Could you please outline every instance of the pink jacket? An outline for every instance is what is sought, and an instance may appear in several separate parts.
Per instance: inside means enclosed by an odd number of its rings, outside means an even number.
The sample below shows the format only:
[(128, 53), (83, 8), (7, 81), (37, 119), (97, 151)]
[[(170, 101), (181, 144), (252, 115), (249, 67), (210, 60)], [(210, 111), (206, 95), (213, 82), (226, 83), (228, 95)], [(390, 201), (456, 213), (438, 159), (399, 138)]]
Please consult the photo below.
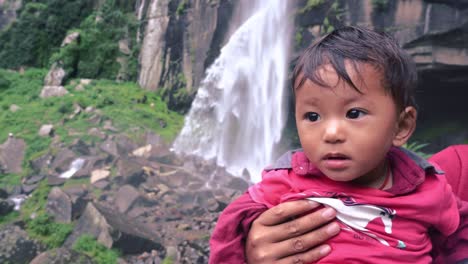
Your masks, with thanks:
[[(292, 178), (287, 176), (292, 171), (293, 176), (307, 173), (319, 174), (303, 155), (296, 154), (285, 159), (293, 162), (281, 163), (282, 159), (274, 168), (265, 171), (264, 180), (268, 185), (261, 183), (251, 187), (249, 191), (228, 206), (220, 217), (210, 242), (211, 250), (210, 263), (245, 263), (244, 251), (245, 239), (251, 224), (257, 217), (269, 207), (276, 205), (283, 200), (300, 198), (300, 195), (294, 198), (294, 195), (308, 190), (304, 189), (292, 190), (291, 186), (298, 186), (291, 182), (287, 182)], [(430, 224), (436, 226), (439, 231), (431, 235), (435, 248), (433, 252), (437, 263), (451, 263), (468, 257), (468, 229), (464, 228), (467, 224), (468, 208), (461, 202), (452, 202), (447, 203), (453, 209), (440, 210), (446, 212), (442, 217), (444, 221), (436, 221)], [(390, 154), (394, 169), (402, 171), (399, 177), (395, 177), (394, 185), (387, 194), (399, 198), (415, 193), (414, 191), (422, 186), (433, 188), (424, 182), (445, 181), (433, 175), (436, 169), (430, 164), (411, 153), (404, 153), (398, 149), (394, 149)], [(446, 151), (435, 155), (433, 160), (438, 161), (443, 168), (447, 166), (454, 168), (456, 152)], [(427, 253), (430, 249), (430, 242), (420, 249)], [(450, 179), (455, 178), (459, 170), (450, 171)], [(380, 192), (379, 194), (385, 196), (384, 192), (376, 190), (367, 190)], [(387, 237), (384, 238), (394, 244), (396, 240), (391, 240)], [(280, 188), (270, 192), (267, 188)], [(458, 217), (457, 205), (459, 209), (461, 217)], [(456, 226), (462, 227), (454, 233)], [(426, 172), (431, 175), (427, 181)], [(403, 243), (405, 246), (414, 247), (411, 243), (407, 245)], [(440, 193), (450, 193), (442, 189)], [(408, 215), (416, 215), (409, 210)], [(457, 213), (457, 218), (449, 216)], [(402, 208), (397, 209), (403, 213)], [(426, 204), (434, 204), (433, 201)], [(449, 194), (447, 199), (451, 200)], [(264, 189), (267, 192), (261, 193)], [(320, 188), (314, 190), (320, 191)]]

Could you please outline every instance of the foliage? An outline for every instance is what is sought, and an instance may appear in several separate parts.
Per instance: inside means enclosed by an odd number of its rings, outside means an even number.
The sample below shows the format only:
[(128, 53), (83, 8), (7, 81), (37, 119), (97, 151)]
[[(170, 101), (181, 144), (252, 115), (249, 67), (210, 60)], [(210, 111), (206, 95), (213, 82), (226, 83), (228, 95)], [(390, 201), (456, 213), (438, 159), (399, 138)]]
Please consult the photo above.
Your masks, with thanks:
[(305, 6), (299, 10), (299, 13), (304, 13), (312, 10), (318, 7), (323, 5), (325, 2), (325, 0), (308, 0)]
[(298, 28), (295, 34), (294, 40), (295, 38), (295, 45), (296, 47), (300, 47), (303, 41), (303, 37), (304, 29), (302, 28)]
[(7, 68), (18, 68), (22, 66), (43, 67), (48, 65), (50, 55), (57, 50), (65, 36), (67, 30), (71, 27), (76, 27), (92, 10), (94, 1), (90, 0), (72, 0), (68, 1), (54, 0), (27, 0), (23, 2), (23, 7), (18, 11), (19, 17), (9, 28), (0, 34), (0, 67)]
[(76, 241), (73, 246), (73, 249), (77, 251), (85, 254), (92, 258), (96, 263), (101, 264), (112, 264), (117, 263), (117, 260), (120, 254), (117, 250), (112, 250), (107, 248), (103, 245), (98, 242), (93, 236), (89, 235), (81, 235)]
[(10, 81), (9, 80), (5, 78), (4, 73), (0, 72), (0, 90), (4, 90), (9, 88), (10, 84)]
[(404, 144), (404, 146), (403, 147), (413, 152), (426, 159), (430, 157), (433, 154), (429, 154), (422, 151), (422, 149), (430, 144), (426, 143), (420, 143), (416, 141), (413, 142)]
[[(137, 19), (132, 13), (126, 14), (120, 9), (115, 0), (106, 0), (100, 10), (87, 17), (81, 24), (79, 29), (71, 30), (80, 34), (80, 40), (64, 47), (52, 56), (50, 63), (61, 62), (69, 77), (77, 77), (97, 79), (97, 78), (116, 79), (120, 66), (116, 59), (120, 56), (128, 56), (129, 66), (124, 76), (129, 80), (136, 80), (137, 76), (139, 46), (135, 44), (134, 36), (139, 25)], [(123, 39), (127, 39), (131, 40), (130, 47), (132, 49), (130, 55), (125, 55), (120, 52), (119, 47), (119, 41)]]
[(173, 258), (169, 256), (168, 256), (164, 258), (162, 262), (162, 264), (173, 264), (174, 262)]
[(179, 16), (185, 13), (186, 10), (189, 6), (188, 0), (182, 0), (177, 7), (176, 12), (177, 16)]
[[(88, 121), (92, 114), (83, 112), (71, 119), (68, 117), (78, 105), (83, 108), (90, 107), (99, 108), (102, 113), (102, 118), (112, 120), (114, 126), (124, 133), (135, 135), (130, 129), (138, 129), (142, 133), (146, 130), (150, 130), (161, 135), (168, 143), (176, 136), (183, 124), (183, 116), (169, 110), (163, 100), (153, 92), (144, 90), (134, 83), (119, 83), (104, 80), (95, 82), (85, 87), (84, 91), (74, 91), (74, 85), (65, 86), (68, 90), (74, 92), (59, 98), (52, 97), (43, 99), (39, 98), (43, 80), (47, 71), (43, 69), (29, 69), (23, 74), (0, 70), (0, 74), (11, 84), (8, 89), (0, 90), (0, 109), (0, 142), (4, 142), (8, 136), (8, 133), (13, 133), (15, 137), (24, 139), (27, 147), (23, 166), (26, 170), (29, 161), (45, 153), (49, 148), (51, 138), (40, 138), (37, 134), (42, 124), (54, 124), (57, 134), (62, 142), (66, 144), (70, 143), (77, 138), (81, 138), (88, 143), (97, 142), (98, 138), (88, 135), (88, 130), (93, 126), (97, 126)], [(5, 175), (0, 178), (0, 183), (18, 183), (22, 175)], [(17, 104), (21, 109), (15, 112), (8, 111), (11, 104)], [(67, 131), (75, 131), (72, 135)], [(165, 123), (164, 128), (159, 124)]]
[(372, 5), (374, 9), (378, 12), (381, 12), (385, 11), (388, 7), (389, 1), (387, 0), (372, 0)]
[(16, 220), (19, 216), (19, 212), (15, 211), (13, 211), (6, 215), (0, 215), (0, 226), (5, 225), (3, 224), (8, 224)]
[(46, 181), (42, 181), (37, 188), (31, 195), (22, 205), (20, 210), (22, 218), (29, 219), (33, 215), (44, 214), (47, 202), (48, 195), (51, 189), (51, 187), (47, 185)]
[(31, 237), (37, 239), (46, 245), (50, 248), (56, 248), (61, 246), (67, 237), (73, 230), (73, 224), (58, 223), (54, 222), (52, 217), (44, 213), (40, 213), (35, 218), (26, 220), (26, 230)]
[(0, 172), (0, 188), (3, 188), (8, 190), (11, 187), (19, 185), (21, 183), (22, 175), (18, 174), (1, 174)]

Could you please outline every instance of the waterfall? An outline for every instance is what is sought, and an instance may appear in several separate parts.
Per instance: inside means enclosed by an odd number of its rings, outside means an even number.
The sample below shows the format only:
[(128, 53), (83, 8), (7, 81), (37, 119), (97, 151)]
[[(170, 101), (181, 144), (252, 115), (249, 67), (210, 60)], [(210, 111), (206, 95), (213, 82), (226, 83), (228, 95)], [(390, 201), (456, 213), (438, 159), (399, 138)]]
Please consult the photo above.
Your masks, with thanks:
[(280, 140), (282, 132), (286, 119), (286, 106), (285, 85), (287, 77), (287, 63), (289, 47), (289, 23), (287, 1), (281, 0), (240, 1), (241, 3), (254, 5), (244, 9), (252, 10), (252, 14), (247, 19), (231, 36), (226, 45), (222, 48), (219, 56), (207, 70), (192, 104), (191, 109), (185, 119), (185, 123), (181, 132), (174, 142), (173, 148), (175, 152), (199, 156), (205, 159), (215, 159), (218, 165), (226, 168), (232, 175), (240, 176), (246, 169), (249, 173), (251, 182), (258, 182), (261, 178), (260, 174), (262, 169), (271, 163), (275, 156), (275, 148)]

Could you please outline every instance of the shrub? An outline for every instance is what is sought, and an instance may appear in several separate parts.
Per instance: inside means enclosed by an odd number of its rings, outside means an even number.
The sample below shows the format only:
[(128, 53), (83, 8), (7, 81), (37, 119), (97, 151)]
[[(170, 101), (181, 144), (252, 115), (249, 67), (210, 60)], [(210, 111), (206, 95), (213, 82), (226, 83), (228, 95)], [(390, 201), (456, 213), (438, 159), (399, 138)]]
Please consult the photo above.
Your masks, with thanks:
[(89, 235), (81, 235), (76, 241), (73, 246), (73, 249), (77, 251), (85, 254), (92, 258), (96, 263), (101, 264), (112, 264), (117, 263), (117, 260), (120, 254), (117, 250), (112, 250), (107, 248), (103, 245), (98, 242), (93, 236)]
[(40, 213), (33, 219), (28, 219), (26, 222), (26, 229), (28, 232), (28, 234), (42, 242), (50, 248), (56, 248), (61, 246), (67, 237), (71, 232), (73, 230), (73, 226), (70, 224), (58, 223), (54, 222), (51, 216), (44, 213)]

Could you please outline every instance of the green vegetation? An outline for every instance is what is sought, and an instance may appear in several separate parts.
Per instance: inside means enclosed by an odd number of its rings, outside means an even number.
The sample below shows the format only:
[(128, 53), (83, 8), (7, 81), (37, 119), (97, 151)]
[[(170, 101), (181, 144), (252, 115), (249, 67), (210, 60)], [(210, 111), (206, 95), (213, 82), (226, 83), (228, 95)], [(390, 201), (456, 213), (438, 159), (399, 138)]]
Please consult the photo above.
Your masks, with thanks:
[(296, 32), (295, 33), (294, 39), (295, 41), (295, 46), (296, 48), (300, 47), (303, 41), (303, 38), (304, 28), (298, 28)]
[(388, 7), (389, 1), (387, 0), (372, 0), (372, 5), (375, 11), (376, 10), (378, 12), (382, 12), (386, 10)]
[(33, 219), (28, 219), (26, 222), (26, 230), (31, 237), (37, 239), (50, 248), (56, 248), (61, 246), (67, 237), (73, 230), (73, 224), (58, 223), (54, 222), (51, 216), (44, 214), (39, 214)]
[(299, 10), (299, 13), (304, 13), (312, 10), (321, 6), (325, 3), (325, 0), (308, 0), (305, 6)]
[[(2, 125), (0, 129), (0, 142), (4, 142), (8, 136), (8, 133), (13, 133), (15, 137), (25, 139), (27, 146), (25, 163), (49, 150), (51, 138), (39, 138), (37, 134), (41, 125), (46, 124), (55, 124), (57, 134), (63, 143), (70, 143), (77, 138), (82, 138), (85, 142), (92, 143), (100, 139), (88, 135), (88, 130), (94, 125), (87, 120), (95, 114), (83, 112), (72, 118), (68, 118), (77, 107), (85, 108), (89, 106), (100, 109), (102, 113), (101, 118), (105, 120), (112, 120), (114, 126), (124, 133), (135, 135), (128, 129), (139, 130), (144, 134), (144, 130), (150, 130), (161, 135), (167, 141), (171, 141), (176, 135), (183, 125), (183, 117), (167, 108), (166, 104), (153, 92), (144, 90), (134, 83), (117, 83), (113, 81), (105, 80), (96, 81), (89, 85), (82, 91), (74, 91), (75, 85), (65, 86), (71, 93), (59, 98), (50, 98), (40, 99), (39, 96), (46, 70), (31, 69), (22, 74), (0, 70), (0, 76), (10, 83), (9, 88), (0, 91), (0, 121)], [(15, 104), (21, 108), (14, 113), (8, 110), (11, 104)], [(161, 121), (166, 125), (161, 127)]]
[(68, 1), (54, 0), (25, 0), (22, 7), (18, 12), (19, 15), (18, 20), (11, 24), (9, 28), (0, 33), (0, 67), (5, 68), (18, 68), (22, 66), (43, 67), (48, 65), (50, 55), (58, 49), (69, 28), (78, 26), (84, 18), (88, 16), (92, 10), (94, 3), (92, 0), (72, 0)]
[(404, 144), (403, 147), (413, 152), (426, 159), (433, 155), (431, 154), (429, 154), (422, 151), (423, 148), (429, 145), (428, 143), (420, 143), (416, 141), (413, 142)]
[(169, 257), (165, 257), (162, 262), (162, 264), (173, 264), (174, 262), (173, 258), (168, 256)]
[[(117, 57), (125, 57), (128, 61), (128, 67), (123, 75), (128, 80), (136, 80), (137, 76), (137, 71), (139, 47), (133, 37), (136, 33), (139, 24), (134, 14), (130, 13), (127, 14), (120, 10), (116, 4), (115, 0), (106, 0), (99, 11), (94, 13), (89, 16), (81, 23), (79, 28), (68, 31), (80, 33), (80, 40), (64, 47), (54, 54), (50, 60), (51, 63), (58, 62), (63, 66), (67, 73), (67, 78), (76, 78), (76, 77), (97, 79), (101, 78), (110, 79), (116, 79), (121, 66), (117, 61)], [(130, 54), (123, 54), (119, 48), (119, 41), (125, 39), (129, 40), (129, 44)]]
[(104, 246), (98, 242), (93, 236), (89, 235), (81, 235), (76, 241), (73, 246), (73, 249), (77, 251), (85, 254), (92, 258), (96, 263), (101, 264), (112, 264), (117, 263), (117, 260), (120, 254), (118, 251), (109, 249)]
[(179, 16), (185, 13), (186, 10), (189, 6), (189, 4), (187, 0), (182, 0), (178, 5), (176, 11), (177, 16)]
[(19, 216), (19, 212), (15, 211), (13, 211), (6, 215), (0, 216), (0, 226), (3, 225), (8, 224), (17, 220)]
[[(125, 134), (134, 139), (138, 139), (148, 131), (152, 131), (168, 142), (173, 140), (183, 125), (183, 116), (169, 110), (166, 105), (156, 93), (144, 90), (134, 83), (119, 83), (107, 80), (97, 80), (88, 85), (81, 91), (75, 91), (77, 80), (72, 81), (75, 85), (70, 84), (65, 87), (70, 93), (60, 98), (54, 97), (43, 99), (39, 97), (44, 77), (47, 71), (43, 69), (28, 69), (23, 74), (0, 69), (0, 77), (9, 87), (0, 90), (0, 137), (0, 142), (4, 142), (10, 133), (26, 142), (26, 150), (22, 174), (0, 174), (0, 188), (9, 188), (20, 184), (22, 178), (32, 174), (32, 170), (28, 162), (48, 152), (53, 153), (57, 151), (51, 148), (52, 139), (48, 137), (44, 138), (38, 136), (38, 132), (42, 124), (54, 124), (56, 139), (65, 147), (78, 138), (91, 145), (103, 140), (88, 133), (89, 129), (93, 127), (101, 129), (103, 121), (110, 120), (119, 133)], [(45, 213), (47, 198), (51, 188), (47, 185), (46, 181), (42, 181), (37, 188), (22, 206), (20, 213), (15, 212), (1, 218), (0, 224), (10, 222), (18, 218), (23, 219), (28, 233), (50, 247), (55, 247), (61, 244), (71, 228), (69, 225), (54, 223)], [(91, 107), (100, 111), (89, 112), (83, 111), (76, 115), (72, 115), (77, 107), (85, 108)], [(69, 180), (65, 187), (84, 183), (83, 180)], [(94, 124), (88, 120), (94, 116), (98, 116), (102, 123)], [(13, 103), (21, 108), (14, 112), (8, 110)], [(34, 215), (37, 216), (33, 220), (29, 219)], [(117, 133), (110, 131), (103, 131), (107, 133)]]

